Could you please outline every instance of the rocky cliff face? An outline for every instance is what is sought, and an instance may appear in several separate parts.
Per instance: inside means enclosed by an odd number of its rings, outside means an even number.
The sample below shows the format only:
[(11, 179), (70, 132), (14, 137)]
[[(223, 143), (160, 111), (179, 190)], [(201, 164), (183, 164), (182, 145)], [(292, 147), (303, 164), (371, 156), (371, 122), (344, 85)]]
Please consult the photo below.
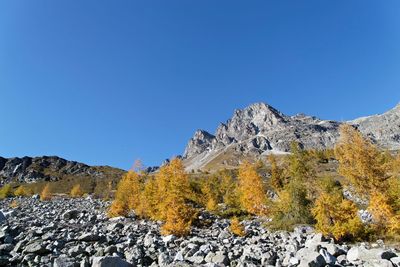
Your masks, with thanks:
[(349, 122), (350, 123), (357, 126), (360, 131), (367, 136), (372, 140), (378, 144), (383, 146), (386, 148), (396, 150), (400, 149), (400, 103), (396, 107), (390, 110), (383, 114), (370, 116), (357, 119)]
[[(274, 108), (264, 103), (256, 103), (244, 109), (235, 111), (233, 117), (225, 123), (221, 123), (214, 135), (202, 130), (198, 130), (188, 144), (185, 150), (184, 157), (188, 169), (202, 168), (208, 163), (224, 154), (233, 153), (237, 155), (247, 155), (252, 157), (272, 153), (284, 153), (288, 152), (293, 141), (297, 142), (306, 149), (321, 149), (333, 147), (339, 137), (339, 130), (340, 122), (319, 119), (315, 117), (300, 114), (293, 116), (287, 116)], [(381, 115), (367, 117), (348, 122), (356, 126), (367, 136), (380, 145), (393, 149), (400, 149), (400, 104), (397, 107)]]
[(1, 184), (12, 181), (29, 183), (39, 181), (56, 181), (68, 177), (79, 176), (86, 177), (84, 176), (99, 177), (106, 177), (110, 171), (115, 170), (118, 172), (124, 172), (121, 170), (112, 168), (94, 167), (81, 163), (73, 161), (69, 161), (59, 157), (53, 156), (44, 156), (42, 157), (4, 158), (0, 156), (0, 182)]

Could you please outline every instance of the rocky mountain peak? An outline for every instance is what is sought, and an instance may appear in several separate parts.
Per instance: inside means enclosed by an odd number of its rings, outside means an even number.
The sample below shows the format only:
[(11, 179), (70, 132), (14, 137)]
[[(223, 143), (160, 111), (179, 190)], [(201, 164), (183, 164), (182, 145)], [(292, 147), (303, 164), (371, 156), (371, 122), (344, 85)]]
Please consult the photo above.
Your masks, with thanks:
[(194, 155), (202, 153), (207, 150), (215, 139), (215, 136), (211, 134), (204, 130), (197, 130), (194, 135), (190, 140), (186, 148), (184, 153), (184, 157), (190, 157)]
[[(316, 117), (300, 113), (293, 116), (287, 116), (266, 103), (255, 103), (245, 108), (235, 110), (232, 118), (219, 125), (214, 136), (203, 130), (198, 130), (188, 144), (185, 151), (184, 158), (187, 162), (188, 170), (193, 166), (200, 168), (221, 157), (226, 161), (227, 154), (231, 153), (238, 157), (245, 155), (255, 157), (267, 153), (285, 153), (289, 151), (292, 142), (297, 142), (307, 149), (323, 149), (333, 147), (338, 139), (340, 122), (328, 120), (321, 120)], [(393, 109), (383, 114), (366, 117), (347, 122), (357, 126), (362, 133), (378, 144), (391, 149), (400, 149), (400, 104)]]
[(238, 122), (238, 121), (246, 123), (250, 122), (257, 126), (258, 125), (267, 124), (272, 125), (285, 120), (286, 116), (271, 106), (267, 104), (263, 103), (255, 103), (241, 110), (236, 110), (232, 119), (228, 121), (228, 124), (234, 122)]

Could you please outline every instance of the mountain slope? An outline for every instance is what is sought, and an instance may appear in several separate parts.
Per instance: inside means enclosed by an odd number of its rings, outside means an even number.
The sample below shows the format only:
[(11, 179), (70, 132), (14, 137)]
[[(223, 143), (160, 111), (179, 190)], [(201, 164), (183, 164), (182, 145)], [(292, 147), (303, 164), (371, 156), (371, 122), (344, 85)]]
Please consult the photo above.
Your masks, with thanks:
[(87, 178), (87, 177), (96, 178), (120, 178), (124, 172), (123, 170), (106, 166), (89, 166), (85, 164), (73, 161), (66, 160), (56, 156), (44, 156), (40, 157), (6, 158), (0, 157), (0, 183), (2, 184), (10, 182), (29, 183), (40, 181), (58, 181), (64, 179), (70, 179), (78, 177)]
[(400, 103), (396, 107), (382, 114), (365, 117), (354, 120), (348, 122), (357, 126), (358, 129), (365, 135), (378, 144), (384, 147), (389, 149), (396, 150), (400, 149)]
[[(293, 141), (297, 142), (306, 149), (321, 149), (333, 147), (339, 137), (339, 127), (341, 123), (336, 121), (322, 120), (315, 117), (300, 114), (293, 116), (287, 116), (276, 109), (264, 103), (255, 103), (241, 110), (235, 110), (232, 118), (225, 123), (221, 123), (213, 135), (203, 130), (198, 130), (189, 141), (183, 156), (187, 169), (202, 169), (214, 162), (220, 167), (234, 165), (244, 158), (253, 158), (272, 153), (279, 154), (288, 152)], [(362, 118), (347, 122), (356, 126), (373, 141), (384, 147), (391, 149), (400, 149), (400, 104), (393, 109), (383, 114)]]

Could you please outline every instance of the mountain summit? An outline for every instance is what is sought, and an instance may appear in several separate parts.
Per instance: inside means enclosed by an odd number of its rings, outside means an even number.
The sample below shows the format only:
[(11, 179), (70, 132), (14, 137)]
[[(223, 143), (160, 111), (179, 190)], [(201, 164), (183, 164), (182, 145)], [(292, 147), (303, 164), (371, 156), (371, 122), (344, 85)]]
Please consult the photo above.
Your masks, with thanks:
[[(197, 130), (194, 135), (189, 141), (184, 153), (184, 158), (188, 169), (200, 169), (213, 163), (218, 162), (224, 165), (237, 164), (238, 158), (253, 157), (273, 153), (277, 154), (289, 152), (292, 141), (297, 142), (306, 149), (321, 149), (333, 147), (339, 137), (339, 127), (342, 122), (327, 120), (322, 120), (315, 117), (302, 114), (291, 116), (286, 115), (266, 103), (255, 103), (243, 109), (235, 110), (231, 119), (219, 125), (214, 135), (202, 130)], [(347, 122), (359, 128), (362, 133), (381, 146), (390, 149), (400, 149), (400, 104), (383, 114), (366, 117)]]

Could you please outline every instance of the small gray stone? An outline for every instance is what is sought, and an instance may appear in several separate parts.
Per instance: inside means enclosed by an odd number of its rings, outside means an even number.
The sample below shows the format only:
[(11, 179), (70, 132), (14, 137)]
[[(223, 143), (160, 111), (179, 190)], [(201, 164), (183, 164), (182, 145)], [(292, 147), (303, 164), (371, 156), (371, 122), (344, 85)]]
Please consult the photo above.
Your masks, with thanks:
[(184, 259), (183, 255), (181, 251), (178, 251), (174, 258), (174, 261), (184, 261)]
[(92, 267), (132, 267), (133, 265), (128, 262), (117, 256), (107, 256), (103, 257), (94, 257), (93, 260)]
[(4, 244), (0, 245), (0, 255), (5, 252), (9, 252), (13, 250), (14, 246), (11, 244)]
[(104, 253), (109, 254), (113, 255), (112, 254), (117, 252), (117, 247), (113, 245), (112, 245), (110, 246), (109, 246), (104, 249)]
[(162, 252), (162, 253), (159, 254), (158, 259), (158, 265), (161, 267), (167, 266), (171, 263), (171, 259), (167, 254)]
[(229, 265), (230, 262), (229, 259), (225, 253), (219, 251), (219, 252), (216, 253), (215, 256), (212, 257), (212, 263), (218, 264), (222, 264), (226, 266)]
[(100, 240), (100, 236), (96, 234), (90, 233), (85, 233), (78, 237), (78, 240), (87, 242), (91, 242), (98, 241)]
[(80, 211), (73, 209), (75, 210), (68, 210), (62, 214), (62, 218), (67, 221), (69, 220), (78, 218), (79, 212)]
[(325, 249), (321, 249), (320, 252), (320, 253), (323, 257), (326, 263), (326, 264), (330, 265), (335, 263), (337, 259), (333, 256)]
[(384, 259), (375, 259), (364, 263), (363, 266), (366, 267), (393, 267), (393, 265), (391, 261)]
[(34, 242), (27, 245), (24, 250), (24, 254), (29, 254), (31, 253), (39, 255), (44, 255), (49, 253), (48, 249), (47, 249), (43, 246), (42, 241), (34, 241)]
[(380, 258), (383, 259), (390, 260), (392, 258), (397, 257), (397, 254), (395, 252), (388, 250), (384, 251), (380, 253)]
[(5, 215), (4, 215), (3, 211), (0, 210), (0, 223), (1, 223), (7, 220)]
[(75, 261), (75, 259), (67, 257), (68, 256), (62, 255), (54, 260), (54, 267), (80, 267), (80, 265), (79, 263)]
[(68, 250), (68, 254), (72, 257), (76, 257), (76, 256), (80, 255), (85, 252), (85, 251), (82, 246), (78, 245), (78, 246), (73, 247)]

